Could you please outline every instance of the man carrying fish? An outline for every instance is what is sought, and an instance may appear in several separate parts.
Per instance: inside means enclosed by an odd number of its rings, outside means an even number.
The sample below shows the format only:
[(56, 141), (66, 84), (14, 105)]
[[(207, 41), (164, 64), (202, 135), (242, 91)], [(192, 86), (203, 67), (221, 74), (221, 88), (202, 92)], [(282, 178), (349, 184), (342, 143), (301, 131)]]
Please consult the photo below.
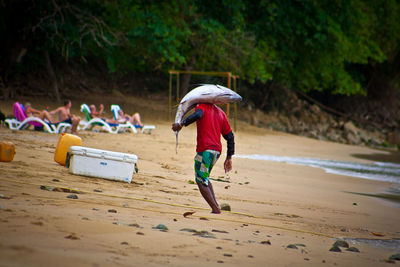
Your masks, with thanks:
[(220, 156), (222, 150), (221, 139), (221, 134), (227, 142), (227, 154), (224, 164), (225, 172), (229, 172), (232, 168), (232, 160), (231, 158), (234, 153), (234, 136), (225, 113), (218, 107), (211, 103), (198, 103), (194, 113), (181, 122), (175, 122), (172, 126), (172, 130), (176, 132), (180, 131), (183, 126), (187, 126), (194, 122), (197, 124), (197, 143), (195, 161), (195, 180), (202, 195), (212, 209), (212, 213), (222, 213), (216, 200), (213, 188), (209, 178), (210, 173), (213, 167)]

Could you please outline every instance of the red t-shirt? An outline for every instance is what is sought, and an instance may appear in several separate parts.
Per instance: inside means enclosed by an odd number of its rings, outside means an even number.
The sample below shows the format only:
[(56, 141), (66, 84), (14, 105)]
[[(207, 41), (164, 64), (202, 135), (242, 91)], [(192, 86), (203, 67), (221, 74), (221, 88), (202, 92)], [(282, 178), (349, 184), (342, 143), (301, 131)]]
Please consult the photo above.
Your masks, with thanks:
[(221, 153), (222, 149), (221, 142), (221, 134), (225, 135), (231, 132), (231, 128), (227, 119), (226, 115), (222, 109), (213, 104), (201, 103), (197, 105), (196, 110), (200, 108), (203, 112), (202, 117), (196, 121), (197, 127), (197, 143), (196, 152), (202, 152), (206, 150), (215, 150)]

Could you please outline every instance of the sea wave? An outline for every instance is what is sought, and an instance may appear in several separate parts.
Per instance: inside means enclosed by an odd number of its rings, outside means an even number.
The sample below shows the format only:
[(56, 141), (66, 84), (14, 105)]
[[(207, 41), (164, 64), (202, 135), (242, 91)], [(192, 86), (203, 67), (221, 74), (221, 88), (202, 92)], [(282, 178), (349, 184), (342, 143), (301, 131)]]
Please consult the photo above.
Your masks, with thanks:
[(252, 155), (235, 155), (236, 158), (243, 158), (276, 162), (283, 162), (289, 164), (294, 164), (320, 168), (324, 169), (327, 173), (331, 173), (340, 175), (356, 177), (366, 179), (382, 181), (400, 184), (400, 164), (381, 162), (376, 162), (369, 164), (352, 162), (348, 162), (331, 160), (312, 158), (289, 157), (285, 156), (262, 155), (258, 154), (254, 154)]

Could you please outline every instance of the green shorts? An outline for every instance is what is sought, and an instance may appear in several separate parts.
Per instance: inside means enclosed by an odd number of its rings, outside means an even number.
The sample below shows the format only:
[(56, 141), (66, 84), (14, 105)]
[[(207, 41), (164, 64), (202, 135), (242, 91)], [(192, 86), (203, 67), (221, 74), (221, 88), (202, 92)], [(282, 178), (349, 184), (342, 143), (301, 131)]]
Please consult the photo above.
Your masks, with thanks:
[(199, 152), (197, 153), (194, 159), (195, 163), (194, 165), (195, 173), (195, 177), (196, 183), (201, 183), (207, 186), (208, 186), (209, 180), (209, 176), (212, 169), (215, 164), (220, 156), (220, 152), (213, 150), (205, 150), (207, 151)]

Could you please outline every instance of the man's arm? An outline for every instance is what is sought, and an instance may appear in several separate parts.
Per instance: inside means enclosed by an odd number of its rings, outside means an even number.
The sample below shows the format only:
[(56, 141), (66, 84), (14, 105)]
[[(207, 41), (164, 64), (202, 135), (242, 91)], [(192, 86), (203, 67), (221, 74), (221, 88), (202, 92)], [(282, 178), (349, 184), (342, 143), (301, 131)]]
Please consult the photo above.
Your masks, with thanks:
[(198, 108), (200, 109), (198, 109), (192, 114), (185, 119), (182, 123), (185, 127), (200, 119), (203, 115), (203, 113), (202, 109)]
[(234, 140), (234, 136), (232, 131), (231, 130), (228, 134), (223, 136), (224, 138), (227, 142), (227, 157), (231, 157), (234, 153), (235, 145)]
[(58, 113), (59, 111), (62, 107), (60, 107), (56, 108), (56, 109), (49, 112), (49, 113), (53, 115), (54, 114)]
[(224, 138), (227, 142), (227, 155), (224, 165), (225, 172), (230, 172), (228, 171), (232, 170), (232, 156), (234, 153), (234, 147), (235, 145), (234, 140), (234, 136), (232, 131), (231, 130), (228, 134), (223, 136)]
[(184, 125), (185, 127), (198, 120), (203, 116), (203, 112), (202, 109), (199, 108), (192, 114), (185, 119), (182, 123), (178, 124), (179, 123), (174, 123), (172, 126), (172, 130), (175, 131), (179, 131)]

